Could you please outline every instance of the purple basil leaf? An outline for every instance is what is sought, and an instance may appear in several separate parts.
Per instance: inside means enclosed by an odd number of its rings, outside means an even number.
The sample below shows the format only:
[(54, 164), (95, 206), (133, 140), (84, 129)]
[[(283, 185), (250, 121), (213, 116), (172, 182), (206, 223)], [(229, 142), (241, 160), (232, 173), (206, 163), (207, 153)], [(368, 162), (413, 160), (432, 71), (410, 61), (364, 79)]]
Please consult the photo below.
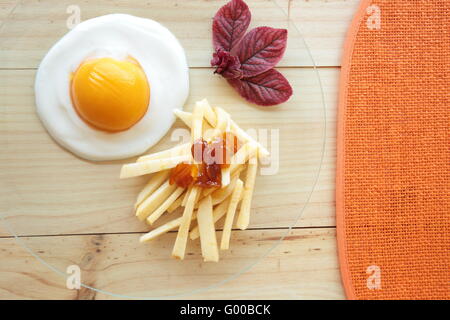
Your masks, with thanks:
[(240, 79), (228, 79), (228, 81), (239, 93), (243, 97), (250, 102), (263, 106), (273, 106), (284, 102), (288, 100), (292, 94), (292, 88), (286, 78), (281, 73), (274, 69), (271, 69), (263, 73), (253, 77)]
[(230, 52), (243, 37), (250, 23), (251, 17), (250, 11), (246, 3), (242, 0), (232, 0), (218, 10), (213, 20), (212, 32), (213, 34), (213, 44), (215, 52), (219, 49)]
[(285, 51), (287, 40), (287, 30), (268, 27), (257, 27), (248, 32), (240, 43), (237, 50), (237, 54), (241, 63), (241, 68), (243, 72), (243, 77), (252, 77), (264, 72), (274, 67), (281, 59)]

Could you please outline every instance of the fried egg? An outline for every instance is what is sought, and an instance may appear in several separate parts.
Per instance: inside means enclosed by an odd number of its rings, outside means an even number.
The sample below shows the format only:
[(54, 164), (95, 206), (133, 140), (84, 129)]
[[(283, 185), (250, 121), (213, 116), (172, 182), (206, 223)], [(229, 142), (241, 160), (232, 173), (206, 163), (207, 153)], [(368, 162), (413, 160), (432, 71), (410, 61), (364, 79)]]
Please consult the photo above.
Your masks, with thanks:
[(141, 154), (159, 141), (167, 132), (175, 121), (173, 110), (182, 108), (187, 98), (189, 90), (189, 78), (188, 67), (184, 51), (177, 39), (168, 29), (155, 21), (123, 14), (112, 14), (91, 19), (81, 23), (69, 32), (52, 47), (42, 61), (37, 72), (35, 83), (35, 94), (37, 113), (50, 135), (62, 146), (82, 158), (95, 161), (123, 159)]

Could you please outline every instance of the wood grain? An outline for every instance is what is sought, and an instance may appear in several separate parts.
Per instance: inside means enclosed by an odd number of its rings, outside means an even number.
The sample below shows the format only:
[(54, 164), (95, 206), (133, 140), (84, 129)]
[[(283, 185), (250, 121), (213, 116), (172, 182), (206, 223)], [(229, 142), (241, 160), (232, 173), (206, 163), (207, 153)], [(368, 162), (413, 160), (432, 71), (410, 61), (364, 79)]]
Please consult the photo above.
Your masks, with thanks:
[[(191, 67), (208, 67), (211, 56), (211, 19), (217, 10), (226, 1), (218, 0), (209, 1), (201, 0), (178, 1), (168, 0), (131, 1), (127, 0), (110, 1), (106, 0), (88, 1), (60, 0), (23, 0), (11, 15), (0, 33), (0, 68), (35, 68), (54, 43), (61, 37), (68, 32), (67, 23), (70, 14), (66, 12), (69, 5), (79, 5), (81, 12), (81, 21), (101, 15), (113, 13), (126, 13), (154, 19), (165, 25), (177, 36), (184, 47)], [(340, 54), (347, 26), (359, 0), (292, 0), (290, 13), (292, 22), (287, 19), (288, 0), (247, 0), (252, 12), (252, 27), (266, 25), (288, 29), (289, 33), (288, 49), (279, 66), (312, 66), (313, 62), (306, 48), (310, 49), (316, 65), (321, 66), (340, 66)], [(11, 1), (3, 0), (5, 9), (0, 12), (7, 12), (11, 5)], [(183, 12), (182, 16), (176, 13)]]
[[(221, 252), (221, 261), (217, 263), (201, 263), (201, 252), (198, 240), (188, 248), (186, 260), (182, 262), (170, 259), (171, 247), (175, 238), (175, 233), (171, 233), (149, 244), (143, 245), (138, 244), (139, 234), (32, 237), (23, 239), (25, 244), (47, 262), (64, 273), (68, 266), (75, 264), (80, 267), (82, 282), (93, 287), (118, 294), (139, 297), (153, 297), (168, 295), (167, 287), (177, 287), (170, 294), (187, 292), (204, 287), (213, 285), (231, 276), (240, 269), (254, 262), (285, 234), (285, 230), (271, 231), (241, 231), (232, 233), (231, 250), (227, 253)], [(247, 272), (237, 278), (209, 291), (187, 295), (193, 299), (268, 299), (297, 299), (301, 298), (342, 299), (343, 295), (339, 278), (335, 242), (335, 232), (331, 229), (314, 229), (312, 230), (293, 230), (276, 249)], [(113, 299), (110, 295), (83, 288), (79, 291), (66, 289), (65, 278), (48, 269), (40, 263), (12, 239), (0, 239), (0, 299)]]
[[(143, 177), (118, 180), (120, 166), (127, 161), (94, 163), (81, 160), (58, 146), (46, 132), (36, 114), (33, 99), (34, 70), (2, 70), (0, 74), (0, 86), (2, 122), (0, 128), (0, 165), (1, 187), (0, 200), (1, 209), (16, 232), (22, 235), (75, 234), (86, 233), (135, 232), (148, 230), (148, 226), (136, 220), (132, 211), (135, 198), (148, 179)], [(195, 101), (207, 97), (212, 104), (224, 107), (245, 128), (263, 128), (279, 130), (280, 142), (280, 165), (278, 174), (258, 177), (254, 198), (250, 228), (287, 227), (294, 223), (308, 199), (317, 176), (322, 155), (325, 125), (322, 98), (317, 76), (314, 69), (282, 69), (295, 88), (295, 94), (289, 102), (272, 111), (248, 106), (220, 77), (212, 75), (211, 69), (191, 69), (191, 93), (187, 105), (189, 109)], [(333, 111), (336, 101), (336, 84), (339, 69), (321, 69), (320, 74), (326, 93), (325, 97), (328, 108), (326, 155), (320, 178), (311, 202), (298, 225), (303, 226), (334, 226), (333, 206), (334, 166), (334, 136)], [(177, 143), (171, 142), (169, 133), (153, 150), (161, 150)], [(185, 128), (179, 122), (174, 128)]]
[[(278, 241), (304, 208), (296, 229), (277, 248), (249, 271), (237, 278), (209, 291), (185, 296), (194, 299), (341, 299), (345, 297), (341, 286), (336, 255), (334, 209), (335, 122), (341, 50), (346, 30), (359, 0), (292, 0), (289, 12), (292, 22), (287, 21), (284, 11), (288, 12), (288, 0), (247, 0), (253, 14), (252, 26), (265, 25), (288, 28), (290, 34), (287, 52), (279, 67), (294, 86), (295, 96), (278, 110), (264, 110), (249, 106), (208, 68), (211, 52), (211, 17), (225, 1), (219, 0), (78, 1), (70, 0), (23, 0), (16, 8), (17, 0), (0, 0), (0, 211), (6, 215), (6, 222), (18, 234), (32, 236), (21, 238), (32, 250), (51, 264), (63, 271), (72, 263), (82, 267), (83, 282), (98, 288), (122, 294), (146, 297), (173, 294), (167, 287), (178, 287), (184, 291), (217, 283), (253, 261)], [(258, 177), (250, 231), (233, 231), (230, 251), (223, 256), (219, 264), (201, 263), (199, 242), (190, 242), (186, 261), (180, 263), (169, 258), (176, 233), (168, 234), (150, 244), (139, 244), (138, 237), (149, 228), (135, 219), (132, 207), (139, 190), (146, 182), (145, 178), (118, 180), (120, 161), (97, 164), (80, 160), (58, 146), (46, 133), (35, 113), (33, 88), (35, 69), (50, 47), (67, 32), (67, 5), (79, 4), (82, 20), (105, 14), (121, 12), (156, 19), (168, 27), (179, 39), (185, 48), (191, 71), (191, 89), (187, 110), (197, 100), (207, 97), (211, 103), (228, 109), (243, 127), (280, 129), (282, 157), (279, 176)], [(0, 220), (0, 299), (110, 299), (115, 297), (86, 289), (75, 291), (66, 289), (64, 278), (41, 264), (15, 241)], [(322, 153), (325, 129), (326, 135), (323, 162), (317, 184), (306, 207)], [(322, 108), (322, 96), (315, 70), (309, 67), (315, 64), (324, 68), (318, 69), (323, 87), (326, 109)], [(150, 151), (158, 151), (174, 144), (167, 136)], [(163, 217), (163, 221), (178, 216), (179, 212)], [(177, 121), (174, 128), (184, 128)], [(314, 61), (309, 56), (307, 48), (311, 51)]]
[(5, 20), (13, 10), (15, 6), (17, 3), (17, 1), (11, 0), (0, 0), (0, 25), (2, 25)]

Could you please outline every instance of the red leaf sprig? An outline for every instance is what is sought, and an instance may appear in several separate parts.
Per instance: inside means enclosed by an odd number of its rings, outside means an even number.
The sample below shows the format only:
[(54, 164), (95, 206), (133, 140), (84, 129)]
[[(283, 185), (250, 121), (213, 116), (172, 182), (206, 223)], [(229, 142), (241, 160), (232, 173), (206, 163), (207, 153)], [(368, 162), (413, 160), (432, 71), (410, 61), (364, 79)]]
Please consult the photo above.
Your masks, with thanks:
[(287, 30), (268, 27), (257, 27), (245, 34), (251, 21), (251, 13), (246, 3), (242, 0), (232, 0), (218, 10), (213, 20), (213, 45), (215, 50), (211, 64), (215, 68), (215, 73), (222, 75), (239, 94), (250, 102), (263, 106), (273, 106), (287, 101), (292, 94), (292, 88), (286, 78), (274, 68), (284, 54), (287, 42)]

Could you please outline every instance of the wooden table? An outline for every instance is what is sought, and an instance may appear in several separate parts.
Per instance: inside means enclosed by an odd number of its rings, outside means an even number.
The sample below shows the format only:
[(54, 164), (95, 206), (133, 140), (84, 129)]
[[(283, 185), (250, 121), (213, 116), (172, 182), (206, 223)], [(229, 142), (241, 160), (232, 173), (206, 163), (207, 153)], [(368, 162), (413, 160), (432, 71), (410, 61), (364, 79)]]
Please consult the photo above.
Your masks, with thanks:
[[(84, 288), (77, 290), (67, 290), (65, 278), (41, 263), (11, 236), (8, 226), (20, 235), (20, 240), (48, 263), (63, 271), (72, 263), (81, 267), (83, 283), (107, 291), (138, 297), (164, 296), (212, 285), (211, 290), (194, 292), (182, 297), (196, 299), (345, 299), (340, 279), (336, 248), (334, 189), (335, 151), (335, 126), (341, 51), (346, 30), (359, 2), (355, 0), (295, 0), (291, 2), (290, 14), (310, 49), (322, 82), (326, 111), (326, 133), (324, 157), (317, 183), (299, 221), (278, 247), (240, 276), (232, 278), (238, 266), (247, 266), (272, 247), (287, 230), (308, 197), (308, 190), (313, 186), (314, 174), (298, 180), (299, 202), (292, 201), (277, 209), (269, 204), (284, 193), (266, 196), (261, 191), (250, 230), (233, 232), (232, 249), (218, 265), (201, 263), (197, 244), (188, 250), (190, 254), (184, 262), (172, 261), (169, 257), (175, 234), (171, 233), (148, 246), (139, 244), (137, 238), (149, 228), (134, 219), (130, 205), (144, 182), (143, 178), (119, 181), (117, 177), (121, 161), (97, 165), (79, 160), (61, 149), (45, 132), (34, 111), (33, 92), (34, 75), (39, 62), (54, 42), (66, 32), (67, 7), (77, 1), (25, 0), (18, 4), (12, 0), (0, 0), (0, 159), (0, 208), (6, 217), (0, 224), (0, 299), (110, 299), (114, 296)], [(166, 1), (162, 0), (136, 1), (127, 0), (113, 1), (80, 1), (81, 20), (108, 13), (119, 12), (154, 18), (168, 26), (186, 49), (190, 67), (191, 93), (187, 106), (206, 96), (213, 103), (230, 110), (232, 114), (242, 109), (243, 126), (257, 120), (257, 112), (265, 112), (249, 108), (218, 76), (212, 76), (209, 64), (211, 49), (210, 19), (224, 1), (213, 0)], [(311, 60), (300, 58), (305, 51), (296, 46), (301, 40), (290, 30), (289, 48), (279, 67), (296, 88), (301, 88), (288, 103), (273, 113), (275, 120), (293, 130), (299, 127), (289, 127), (289, 111), (303, 117), (304, 136), (302, 172), (315, 171), (322, 150), (323, 124), (322, 96)], [(247, 0), (253, 15), (252, 25), (286, 26), (286, 19), (270, 0)], [(287, 11), (288, 0), (276, 0), (282, 9)], [(167, 139), (154, 148), (161, 149), (168, 144)], [(229, 277), (225, 283), (213, 285)]]

